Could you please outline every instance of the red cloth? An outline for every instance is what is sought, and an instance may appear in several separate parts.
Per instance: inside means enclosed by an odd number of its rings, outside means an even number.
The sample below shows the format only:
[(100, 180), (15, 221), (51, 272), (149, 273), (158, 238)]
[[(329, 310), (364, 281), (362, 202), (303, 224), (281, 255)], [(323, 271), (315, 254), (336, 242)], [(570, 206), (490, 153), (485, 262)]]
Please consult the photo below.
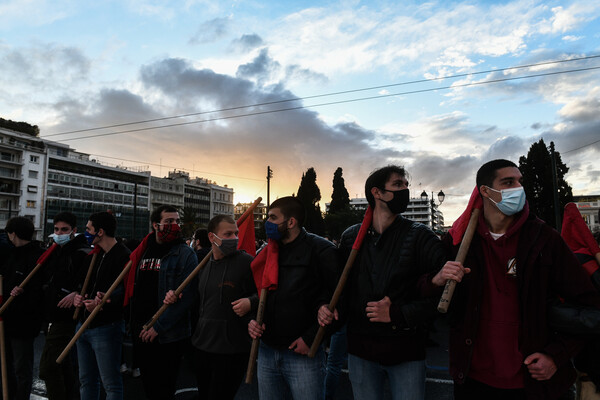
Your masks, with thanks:
[(130, 261), (133, 263), (127, 275), (124, 280), (125, 290), (125, 294), (123, 306), (126, 306), (133, 295), (135, 278), (135, 273), (138, 265), (147, 247), (149, 237), (155, 233), (151, 232), (144, 238), (140, 244), (130, 255)]
[(267, 247), (261, 251), (251, 263), (251, 267), (256, 287), (260, 294), (261, 289), (276, 290), (278, 283), (278, 242), (269, 238)]
[(453, 224), (449, 232), (453, 240), (453, 245), (457, 245), (461, 242), (468, 225), (471, 215), (474, 209), (483, 209), (483, 202), (478, 190), (477, 185), (473, 191), (470, 198), (466, 209), (461, 215)]
[(355, 250), (359, 250), (366, 234), (371, 225), (373, 216), (373, 209), (369, 206), (366, 211), (358, 234), (352, 247)]
[[(600, 253), (600, 248), (593, 236), (590, 230), (586, 224), (577, 207), (574, 203), (569, 203), (565, 206), (561, 236), (571, 250), (575, 253), (588, 255), (594, 257), (596, 253)], [(598, 264), (593, 260), (583, 265), (589, 275), (593, 274), (598, 268)]]
[(42, 254), (38, 259), (36, 263), (37, 264), (43, 264), (49, 257), (52, 253), (58, 246), (55, 242), (54, 244), (43, 253)]
[(238, 239), (238, 249), (243, 250), (254, 257), (256, 256), (255, 233), (253, 215), (252, 213), (246, 217), (244, 221), (240, 224), (238, 219), (237, 225), (239, 230)]

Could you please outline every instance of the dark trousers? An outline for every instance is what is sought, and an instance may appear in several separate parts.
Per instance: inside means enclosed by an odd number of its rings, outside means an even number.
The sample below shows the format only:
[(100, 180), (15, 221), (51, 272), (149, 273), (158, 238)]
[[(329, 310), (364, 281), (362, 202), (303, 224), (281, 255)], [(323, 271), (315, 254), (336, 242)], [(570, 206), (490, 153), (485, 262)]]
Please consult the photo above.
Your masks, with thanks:
[(154, 342), (148, 343), (144, 343), (136, 335), (133, 339), (134, 351), (136, 355), (141, 374), (142, 381), (147, 398), (153, 400), (167, 400), (173, 398), (176, 390), (176, 384), (182, 357), (186, 348), (188, 348), (189, 339), (185, 339), (177, 342), (162, 344), (158, 343), (158, 337)]
[(482, 399), (491, 400), (504, 400), (508, 399), (513, 400), (526, 400), (526, 394), (524, 389), (502, 389), (493, 387), (473, 379), (467, 378), (464, 384), (454, 383), (454, 400), (478, 400)]
[(49, 400), (68, 400), (76, 398), (78, 392), (76, 370), (74, 359), (77, 355), (74, 347), (61, 364), (57, 364), (56, 360), (68, 344), (75, 332), (75, 321), (72, 322), (56, 322), (52, 324), (48, 331), (43, 351), (40, 360), (39, 377), (45, 381), (47, 395)]
[(210, 353), (196, 349), (194, 361), (197, 380), (199, 399), (204, 400), (233, 400), (244, 377), (247, 368), (249, 355), (248, 353), (231, 354), (222, 354)]
[[(34, 338), (27, 338), (5, 337), (6, 349), (7, 374), (8, 380), (9, 398), (19, 400), (29, 400), (32, 385), (33, 375), (33, 365), (34, 353), (33, 346)], [(3, 387), (0, 382), (0, 389)]]

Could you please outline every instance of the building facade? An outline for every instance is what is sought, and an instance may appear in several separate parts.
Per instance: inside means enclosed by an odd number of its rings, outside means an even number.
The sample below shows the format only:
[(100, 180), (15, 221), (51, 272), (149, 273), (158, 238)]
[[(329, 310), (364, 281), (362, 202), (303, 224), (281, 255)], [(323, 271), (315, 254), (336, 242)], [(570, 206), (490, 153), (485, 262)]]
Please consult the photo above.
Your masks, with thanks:
[[(261, 231), (263, 224), (267, 217), (267, 206), (263, 203), (259, 203), (253, 212), (253, 216), (255, 231)], [(234, 208), (234, 216), (237, 221), (245, 211), (246, 212), (253, 203), (237, 203)]]
[(600, 195), (585, 195), (581, 196), (574, 196), (573, 200), (585, 221), (588, 226), (592, 232), (600, 231)]
[(3, 228), (10, 217), (21, 216), (29, 218), (34, 223), (35, 231), (34, 238), (39, 240), (42, 238), (45, 183), (46, 148), (43, 140), (37, 137), (3, 128), (0, 128), (0, 227)]
[(68, 145), (47, 141), (47, 181), (45, 219), (45, 236), (53, 232), (53, 216), (63, 211), (71, 211), (77, 218), (79, 232), (83, 232), (87, 219), (94, 212), (111, 211), (117, 220), (117, 237), (140, 239), (149, 233), (149, 191), (150, 173), (147, 167), (130, 167), (110, 166), (93, 159), (87, 154), (71, 150)]

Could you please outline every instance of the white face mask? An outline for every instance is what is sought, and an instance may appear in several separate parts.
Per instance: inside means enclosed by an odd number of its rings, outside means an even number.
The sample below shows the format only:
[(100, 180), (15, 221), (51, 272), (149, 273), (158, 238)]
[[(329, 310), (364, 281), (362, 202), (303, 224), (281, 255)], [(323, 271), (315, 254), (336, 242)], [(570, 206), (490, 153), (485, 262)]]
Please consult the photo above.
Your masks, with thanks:
[(71, 234), (58, 234), (54, 233), (54, 234), (49, 235), (54, 241), (56, 243), (61, 246), (67, 243), (71, 240)]
[(510, 216), (514, 215), (522, 210), (525, 204), (526, 198), (523, 186), (509, 189), (500, 190), (496, 190), (488, 187), (490, 190), (501, 193), (502, 198), (500, 202), (496, 202), (490, 198), (489, 198), (504, 215)]

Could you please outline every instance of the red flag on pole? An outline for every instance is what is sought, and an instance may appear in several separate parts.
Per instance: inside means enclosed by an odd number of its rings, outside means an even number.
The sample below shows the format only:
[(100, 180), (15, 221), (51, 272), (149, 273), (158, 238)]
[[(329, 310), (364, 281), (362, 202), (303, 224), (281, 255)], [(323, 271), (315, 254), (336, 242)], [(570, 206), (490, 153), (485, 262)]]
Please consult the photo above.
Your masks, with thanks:
[(239, 231), (238, 236), (238, 249), (243, 250), (254, 257), (256, 256), (255, 233), (253, 215), (250, 215), (240, 222), (240, 221), (237, 222)]
[(468, 225), (473, 209), (483, 209), (483, 202), (478, 189), (476, 185), (472, 193), (466, 209), (460, 216), (453, 224), (449, 232), (453, 240), (453, 245), (457, 245), (461, 242)]
[(366, 211), (361, 226), (354, 243), (351, 249), (359, 250), (361, 246), (365, 236), (372, 223), (373, 213), (372, 208), (369, 206)]
[(38, 259), (36, 263), (37, 264), (42, 264), (49, 258), (52, 253), (58, 246), (56, 243), (52, 243), (54, 244), (44, 252)]
[(278, 280), (278, 245), (276, 241), (269, 238), (267, 247), (262, 250), (256, 257), (251, 264), (251, 268), (253, 273), (254, 279), (258, 292), (262, 289), (274, 290), (277, 288)]
[(146, 236), (138, 246), (130, 255), (130, 260), (132, 263), (131, 267), (127, 275), (124, 280), (125, 289), (124, 306), (128, 304), (129, 300), (133, 295), (135, 278), (135, 274), (137, 269), (137, 266), (141, 260), (146, 249), (148, 244), (148, 238), (155, 233), (153, 231)]
[[(574, 203), (568, 203), (565, 207), (561, 235), (570, 249), (575, 253), (582, 254), (593, 257), (600, 252), (600, 248), (594, 238), (590, 230), (586, 224), (577, 207)], [(593, 259), (584, 263), (583, 267), (590, 276), (599, 268), (596, 261)]]

